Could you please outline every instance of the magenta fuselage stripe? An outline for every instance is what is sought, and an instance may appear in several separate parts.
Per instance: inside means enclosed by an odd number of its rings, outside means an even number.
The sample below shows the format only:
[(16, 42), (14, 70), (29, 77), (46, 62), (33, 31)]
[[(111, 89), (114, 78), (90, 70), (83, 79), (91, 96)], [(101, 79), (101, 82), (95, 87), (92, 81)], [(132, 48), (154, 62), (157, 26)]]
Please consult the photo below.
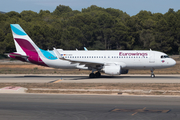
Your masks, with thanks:
[(40, 65), (47, 66), (42, 60), (39, 56), (36, 50), (29, 41), (25, 40), (26, 39), (15, 38), (16, 42), (19, 44), (22, 49), (26, 54), (28, 56), (28, 60), (32, 63)]

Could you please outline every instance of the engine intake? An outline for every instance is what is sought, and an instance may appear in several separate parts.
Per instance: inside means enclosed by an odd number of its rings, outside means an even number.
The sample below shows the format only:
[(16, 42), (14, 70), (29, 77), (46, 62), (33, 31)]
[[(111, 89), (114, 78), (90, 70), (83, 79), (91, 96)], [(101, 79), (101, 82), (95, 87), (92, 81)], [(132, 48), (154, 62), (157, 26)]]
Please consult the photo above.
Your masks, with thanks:
[(121, 66), (117, 65), (112, 65), (110, 66), (104, 66), (104, 68), (102, 69), (104, 72), (104, 73), (112, 75), (120, 75), (121, 73)]

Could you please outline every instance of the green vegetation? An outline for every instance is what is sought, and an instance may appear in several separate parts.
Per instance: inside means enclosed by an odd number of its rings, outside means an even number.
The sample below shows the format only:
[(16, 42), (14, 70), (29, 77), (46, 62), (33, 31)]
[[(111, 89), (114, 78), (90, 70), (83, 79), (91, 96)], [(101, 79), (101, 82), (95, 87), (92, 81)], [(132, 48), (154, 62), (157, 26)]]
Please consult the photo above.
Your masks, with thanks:
[(152, 13), (148, 11), (140, 11), (136, 16), (130, 16), (121, 10), (110, 8), (105, 9), (97, 6), (93, 5), (87, 8), (82, 9), (82, 11), (72, 10), (69, 6), (59, 5), (52, 13), (46, 9), (46, 11), (42, 10), (38, 13), (31, 11), (24, 11), (20, 13), (14, 12), (14, 11), (3, 14), (0, 13), (0, 54), (11, 52), (15, 51), (15, 48), (10, 28), (10, 24), (20, 24), (27, 33), (41, 49), (51, 49), (54, 47), (58, 48), (75, 50), (76, 49), (83, 49), (84, 46), (89, 49), (110, 50), (124, 50), (151, 49), (161, 51), (170, 54), (180, 54), (180, 10), (176, 12), (171, 8), (167, 13), (163, 14), (159, 13)]

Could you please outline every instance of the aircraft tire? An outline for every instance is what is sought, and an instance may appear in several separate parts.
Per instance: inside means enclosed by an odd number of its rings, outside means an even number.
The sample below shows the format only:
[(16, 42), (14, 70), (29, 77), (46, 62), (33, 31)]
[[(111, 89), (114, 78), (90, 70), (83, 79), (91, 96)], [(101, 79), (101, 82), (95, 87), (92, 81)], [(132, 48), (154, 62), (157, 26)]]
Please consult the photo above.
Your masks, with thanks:
[(95, 74), (94, 73), (90, 73), (89, 76), (89, 78), (95, 78)]
[(100, 72), (96, 72), (95, 75), (96, 78), (100, 78), (101, 77), (101, 73)]
[(151, 74), (151, 78), (155, 78), (155, 75), (153, 74)]

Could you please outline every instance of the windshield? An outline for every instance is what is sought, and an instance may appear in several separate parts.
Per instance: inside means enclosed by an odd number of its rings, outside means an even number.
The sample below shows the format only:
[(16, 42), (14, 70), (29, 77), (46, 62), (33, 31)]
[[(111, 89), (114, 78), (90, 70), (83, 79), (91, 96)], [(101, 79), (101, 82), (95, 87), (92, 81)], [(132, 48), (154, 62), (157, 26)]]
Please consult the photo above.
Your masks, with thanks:
[(167, 55), (162, 55), (161, 58), (169, 58), (169, 56)]

